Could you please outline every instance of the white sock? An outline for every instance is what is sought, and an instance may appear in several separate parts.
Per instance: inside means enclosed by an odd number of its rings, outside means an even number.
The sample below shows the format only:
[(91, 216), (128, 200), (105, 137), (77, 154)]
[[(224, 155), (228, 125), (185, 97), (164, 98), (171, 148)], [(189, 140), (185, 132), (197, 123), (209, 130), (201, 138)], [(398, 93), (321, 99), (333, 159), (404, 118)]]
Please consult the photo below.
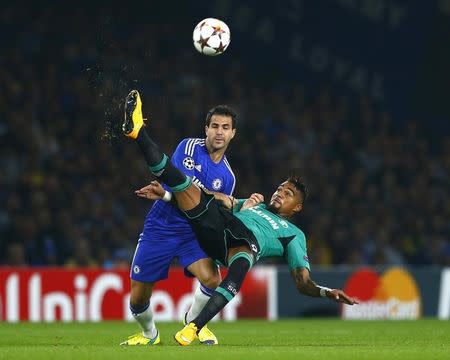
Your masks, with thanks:
[(144, 311), (138, 314), (133, 313), (133, 316), (140, 326), (142, 330), (143, 335), (148, 338), (152, 339), (156, 337), (157, 333), (158, 333), (153, 319), (153, 312), (151, 306), (149, 305), (147, 309)]
[[(203, 308), (209, 300), (210, 296), (205, 294), (201, 289), (202, 285), (199, 285), (196, 290), (194, 294), (193, 302), (186, 316), (186, 322), (188, 323), (190, 322), (198, 316)], [(204, 287), (202, 287), (206, 290), (211, 291), (211, 290)]]

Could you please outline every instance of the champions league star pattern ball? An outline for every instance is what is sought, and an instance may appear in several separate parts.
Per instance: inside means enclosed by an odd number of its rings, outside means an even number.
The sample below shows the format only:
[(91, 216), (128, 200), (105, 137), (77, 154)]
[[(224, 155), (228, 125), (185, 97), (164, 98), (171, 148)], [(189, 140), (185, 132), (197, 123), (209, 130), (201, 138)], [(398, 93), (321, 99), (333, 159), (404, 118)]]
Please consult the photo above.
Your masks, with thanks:
[(195, 28), (193, 34), (193, 42), (196, 49), (201, 53), (208, 56), (216, 56), (222, 54), (226, 50), (230, 43), (230, 31), (227, 25), (223, 21), (213, 18), (208, 18), (199, 22)]

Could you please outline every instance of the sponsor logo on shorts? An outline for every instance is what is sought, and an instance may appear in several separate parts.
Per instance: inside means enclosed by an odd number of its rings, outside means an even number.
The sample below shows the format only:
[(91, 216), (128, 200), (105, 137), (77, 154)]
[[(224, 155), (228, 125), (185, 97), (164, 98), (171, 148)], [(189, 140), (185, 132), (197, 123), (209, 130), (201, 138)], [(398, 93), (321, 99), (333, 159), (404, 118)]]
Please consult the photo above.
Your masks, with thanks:
[(235, 287), (231, 284), (230, 284), (227, 286), (227, 290), (234, 295), (238, 294), (237, 293), (237, 291)]
[(190, 157), (187, 157), (183, 159), (183, 165), (186, 169), (190, 170), (193, 170), (195, 165), (195, 164), (194, 160)]
[(133, 272), (136, 274), (139, 274), (140, 272), (140, 267), (137, 265), (136, 264), (133, 268)]
[(214, 190), (218, 190), (221, 189), (222, 185), (222, 180), (217, 178), (218, 179), (214, 179), (212, 183), (212, 187)]
[(352, 274), (345, 286), (344, 291), (353, 297), (359, 298), (360, 304), (353, 306), (343, 305), (342, 312), (342, 317), (346, 319), (417, 319), (421, 313), (421, 297), (416, 282), (409, 272), (404, 269), (397, 267), (388, 269), (381, 277), (378, 273), (371, 269), (362, 269)]

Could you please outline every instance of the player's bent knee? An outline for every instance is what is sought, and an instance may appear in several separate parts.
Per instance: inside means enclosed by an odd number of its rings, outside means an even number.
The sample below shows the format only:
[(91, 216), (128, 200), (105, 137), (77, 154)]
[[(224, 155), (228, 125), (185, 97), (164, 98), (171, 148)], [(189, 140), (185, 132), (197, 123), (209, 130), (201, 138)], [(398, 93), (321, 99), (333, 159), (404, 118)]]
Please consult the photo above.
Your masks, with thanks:
[(214, 289), (220, 285), (221, 281), (221, 277), (219, 273), (213, 273), (207, 272), (209, 273), (203, 274), (197, 278), (200, 282), (200, 283), (208, 288), (213, 289)]
[(233, 263), (237, 262), (237, 264), (239, 264), (234, 266), (239, 266), (240, 268), (247, 267), (248, 264), (248, 268), (245, 270), (247, 271), (251, 268), (254, 263), (254, 261), (253, 256), (249, 253), (244, 251), (240, 251), (235, 254), (228, 260), (229, 266), (230, 267), (231, 267)]

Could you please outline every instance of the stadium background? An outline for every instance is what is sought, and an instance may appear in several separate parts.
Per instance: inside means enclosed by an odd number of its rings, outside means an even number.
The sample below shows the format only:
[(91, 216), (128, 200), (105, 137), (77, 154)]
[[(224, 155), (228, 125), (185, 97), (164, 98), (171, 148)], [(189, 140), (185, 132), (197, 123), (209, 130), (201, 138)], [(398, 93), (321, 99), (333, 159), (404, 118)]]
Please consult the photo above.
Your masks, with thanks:
[[(30, 266), (53, 266), (113, 269), (127, 268), (149, 204), (134, 197), (133, 191), (151, 179), (136, 148), (115, 136), (124, 95), (134, 87), (141, 91), (150, 129), (169, 154), (183, 137), (202, 136), (205, 112), (218, 103), (228, 103), (239, 112), (238, 135), (230, 147), (229, 158), (237, 178), (236, 196), (243, 197), (257, 190), (267, 195), (290, 168), (301, 168), (312, 192), (304, 211), (296, 221), (308, 236), (309, 256), (314, 267), (369, 266), (445, 267), (450, 265), (450, 185), (450, 104), (447, 99), (450, 52), (445, 40), (449, 38), (450, 1), (388, 1), (285, 1), (274, 8), (271, 1), (229, 1), (188, 4), (149, 2), (139, 9), (97, 4), (75, 7), (59, 4), (8, 4), (0, 11), (0, 143), (0, 264), (11, 269)], [(192, 29), (198, 21), (211, 15), (226, 20), (232, 32), (232, 44), (223, 56), (210, 59), (195, 52), (191, 42)]]

